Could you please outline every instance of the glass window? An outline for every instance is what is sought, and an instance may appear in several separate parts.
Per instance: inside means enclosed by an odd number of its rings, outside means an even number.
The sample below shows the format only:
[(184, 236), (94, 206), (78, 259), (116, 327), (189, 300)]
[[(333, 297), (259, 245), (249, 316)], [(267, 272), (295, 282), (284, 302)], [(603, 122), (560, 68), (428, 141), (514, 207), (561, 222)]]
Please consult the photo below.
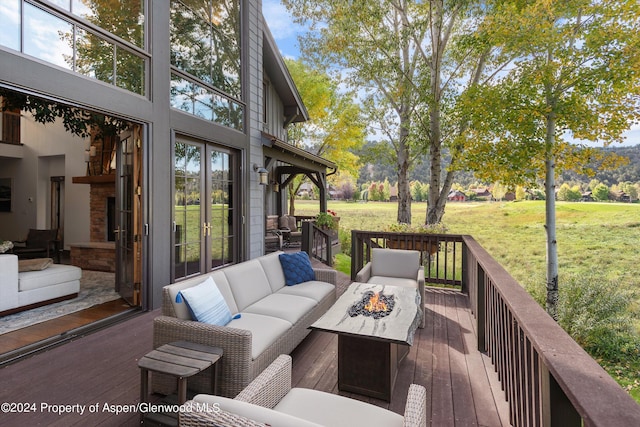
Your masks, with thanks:
[(144, 95), (145, 91), (146, 61), (141, 57), (130, 52), (123, 48), (116, 47), (116, 85), (121, 88), (125, 89), (138, 94)]
[(239, 0), (171, 0), (171, 57), (172, 65), (217, 88), (238, 99), (241, 97), (240, 83), (239, 12)]
[(84, 75), (95, 78), (102, 81), (113, 84), (114, 80), (114, 70), (113, 63), (115, 46), (109, 43), (105, 40), (88, 31), (78, 28), (76, 32), (76, 71)]
[(243, 129), (243, 117), (244, 111), (243, 106), (221, 95), (217, 94), (203, 86), (192, 82), (175, 74), (172, 74), (170, 94), (171, 107), (172, 107), (210, 121), (242, 131)]
[[(144, 0), (97, 1), (77, 0), (72, 0), (72, 5), (71, 12), (76, 15), (92, 23), (116, 36), (141, 48), (145, 48), (145, 19), (146, 13)], [(68, 3), (68, 0), (62, 0), (60, 1)]]
[(69, 69), (73, 69), (73, 25), (66, 21), (29, 4), (25, 2), (24, 7), (24, 29), (23, 52), (27, 54), (46, 61), (53, 64)]
[[(37, 7), (25, 1), (17, 0), (0, 0), (0, 44), (56, 65), (122, 88), (141, 95), (145, 95), (148, 58), (136, 52), (136, 49), (100, 31), (88, 29), (71, 15), (63, 17), (57, 16), (59, 12), (45, 6)], [(78, 0), (59, 0), (51, 2), (60, 8), (74, 13), (94, 23), (110, 33), (144, 48), (145, 0), (133, 0), (113, 2)]]
[(0, 22), (2, 22), (2, 28), (0, 31), (0, 44), (15, 50), (20, 50), (20, 0), (4, 0), (0, 2)]

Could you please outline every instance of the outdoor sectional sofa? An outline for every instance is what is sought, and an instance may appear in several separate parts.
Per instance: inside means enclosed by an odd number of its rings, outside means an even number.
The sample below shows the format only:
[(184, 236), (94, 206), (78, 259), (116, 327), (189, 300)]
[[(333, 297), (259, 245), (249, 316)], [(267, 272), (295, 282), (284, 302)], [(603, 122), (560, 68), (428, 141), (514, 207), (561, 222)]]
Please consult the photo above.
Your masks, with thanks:
[[(281, 354), (289, 354), (311, 331), (307, 328), (320, 317), (335, 302), (337, 273), (331, 269), (313, 269), (316, 278), (291, 286), (285, 286), (285, 276), (278, 256), (283, 253), (279, 251), (203, 275), (163, 287), (162, 315), (154, 319), (153, 338), (154, 349), (171, 342), (183, 340), (222, 348), (224, 352), (218, 378), (218, 395), (234, 397)], [(228, 306), (233, 318), (225, 327), (194, 321), (188, 308), (178, 295), (181, 291), (199, 285), (211, 276)], [(152, 391), (164, 394), (174, 393), (176, 387), (175, 379), (155, 373), (152, 377)], [(188, 379), (189, 388), (195, 391), (207, 393), (211, 392), (210, 376), (207, 371)]]
[[(0, 259), (0, 315), (5, 315), (56, 302), (77, 297), (80, 287), (80, 281), (82, 274), (82, 270), (76, 266), (53, 264), (51, 258), (19, 261), (17, 256), (13, 254), (1, 254)], [(23, 269), (31, 269), (31, 271), (19, 271)]]

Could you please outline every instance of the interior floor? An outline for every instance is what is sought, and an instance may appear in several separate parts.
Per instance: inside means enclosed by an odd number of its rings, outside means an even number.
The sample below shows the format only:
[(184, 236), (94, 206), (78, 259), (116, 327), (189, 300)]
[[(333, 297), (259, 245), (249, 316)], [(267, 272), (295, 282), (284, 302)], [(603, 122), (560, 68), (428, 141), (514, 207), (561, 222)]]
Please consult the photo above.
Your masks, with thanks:
[(26, 346), (31, 345), (50, 338), (62, 335), (69, 331), (110, 317), (133, 309), (123, 299), (119, 299), (94, 306), (50, 320), (36, 324), (0, 335), (0, 354), (16, 350)]

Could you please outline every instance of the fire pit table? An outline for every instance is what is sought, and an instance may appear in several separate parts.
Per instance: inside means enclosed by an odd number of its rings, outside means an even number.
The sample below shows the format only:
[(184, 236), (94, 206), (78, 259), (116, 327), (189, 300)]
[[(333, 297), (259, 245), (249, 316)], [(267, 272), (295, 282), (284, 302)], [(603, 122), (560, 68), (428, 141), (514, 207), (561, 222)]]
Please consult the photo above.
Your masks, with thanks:
[(393, 392), (399, 364), (408, 353), (416, 329), (421, 322), (420, 295), (417, 289), (413, 288), (354, 282), (349, 287), (330, 309), (309, 328), (338, 334), (338, 390), (352, 392), (389, 401)]

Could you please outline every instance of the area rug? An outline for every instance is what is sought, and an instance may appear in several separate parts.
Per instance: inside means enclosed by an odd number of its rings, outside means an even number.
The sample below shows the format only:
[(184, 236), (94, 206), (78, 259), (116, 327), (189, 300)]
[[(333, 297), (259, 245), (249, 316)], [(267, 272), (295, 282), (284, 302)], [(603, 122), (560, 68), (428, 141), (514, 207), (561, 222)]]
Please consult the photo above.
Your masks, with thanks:
[(88, 308), (92, 306), (119, 299), (120, 295), (114, 290), (115, 277), (114, 273), (83, 270), (80, 282), (80, 290), (78, 296), (74, 299), (60, 302), (22, 312), (0, 317), (0, 335), (19, 329), (59, 317)]

